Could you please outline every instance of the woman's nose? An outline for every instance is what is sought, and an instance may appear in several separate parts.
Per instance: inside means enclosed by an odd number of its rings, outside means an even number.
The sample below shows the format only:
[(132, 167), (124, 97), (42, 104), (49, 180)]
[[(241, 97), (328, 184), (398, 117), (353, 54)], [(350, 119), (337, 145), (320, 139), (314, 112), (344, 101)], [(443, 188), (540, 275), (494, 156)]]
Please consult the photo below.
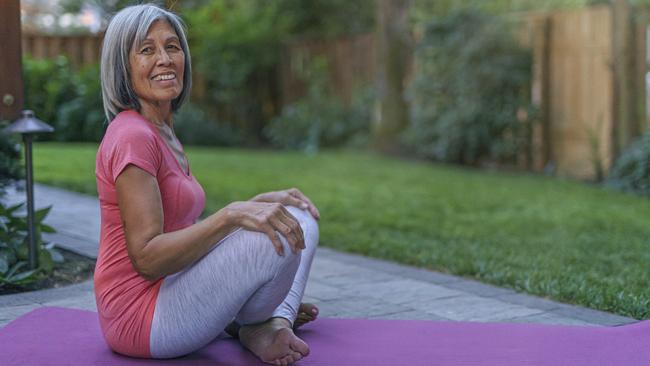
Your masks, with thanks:
[(158, 64), (163, 65), (168, 65), (170, 64), (172, 60), (170, 56), (166, 50), (164, 49), (158, 53)]

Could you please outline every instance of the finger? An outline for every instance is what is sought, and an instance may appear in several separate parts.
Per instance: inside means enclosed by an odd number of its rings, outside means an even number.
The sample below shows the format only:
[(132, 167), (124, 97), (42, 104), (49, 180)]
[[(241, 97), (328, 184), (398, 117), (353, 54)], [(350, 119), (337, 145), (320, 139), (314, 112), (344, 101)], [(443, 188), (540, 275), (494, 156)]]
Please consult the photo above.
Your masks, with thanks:
[(272, 243), (275, 248), (278, 255), (283, 256), (284, 256), (284, 248), (281, 241), (273, 227), (269, 224), (264, 231), (265, 234), (270, 238)]
[(300, 238), (299, 238), (297, 233), (286, 223), (279, 217), (273, 217), (270, 219), (270, 223), (274, 228), (274, 229), (282, 235), (287, 241), (293, 253), (297, 253)]
[(299, 208), (303, 210), (309, 208), (309, 207), (308, 203), (303, 200), (292, 195), (287, 195), (285, 204), (289, 206), (293, 206)]
[(289, 190), (289, 192), (292, 196), (299, 198), (299, 199), (307, 204), (307, 207), (300, 207), (304, 209), (306, 209), (307, 208), (312, 216), (316, 219), (320, 219), (320, 214), (318, 210), (311, 200), (298, 189), (297, 188), (293, 188)]
[(299, 222), (286, 208), (282, 207), (282, 212), (284, 216), (284, 223), (287, 224), (296, 235), (298, 239), (298, 246), (301, 250), (306, 248), (304, 241), (304, 234), (302, 228), (299, 223)]

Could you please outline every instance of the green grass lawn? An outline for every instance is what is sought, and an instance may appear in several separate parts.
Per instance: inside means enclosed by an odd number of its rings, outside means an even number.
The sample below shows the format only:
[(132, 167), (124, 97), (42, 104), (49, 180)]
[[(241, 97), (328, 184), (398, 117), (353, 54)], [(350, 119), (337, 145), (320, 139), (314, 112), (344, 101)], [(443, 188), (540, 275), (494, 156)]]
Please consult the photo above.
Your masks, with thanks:
[[(640, 198), (574, 182), (528, 175), (485, 172), (389, 158), (354, 151), (328, 151), (312, 156), (297, 153), (206, 148), (188, 148), (192, 171), (206, 190), (208, 214), (231, 201), (247, 199), (260, 192), (296, 186), (312, 198), (321, 211), (321, 245), (477, 279), (482, 281), (562, 301), (642, 319), (650, 318), (650, 201)], [(94, 164), (96, 145), (37, 143), (35, 147), (35, 180), (88, 193), (95, 193)]]

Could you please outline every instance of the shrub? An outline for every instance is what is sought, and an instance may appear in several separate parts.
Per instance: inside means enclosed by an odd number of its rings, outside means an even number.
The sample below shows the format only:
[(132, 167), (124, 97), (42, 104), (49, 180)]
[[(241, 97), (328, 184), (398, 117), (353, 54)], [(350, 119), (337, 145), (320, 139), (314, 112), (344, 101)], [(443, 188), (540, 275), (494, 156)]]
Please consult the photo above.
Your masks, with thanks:
[(606, 186), (616, 189), (630, 192), (646, 196), (650, 196), (650, 132), (645, 134), (631, 145), (618, 157), (609, 173), (606, 183)]
[(530, 118), (518, 121), (517, 114), (530, 116), (533, 111), (530, 103), (531, 57), (530, 52), (521, 48), (504, 22), (498, 18), (468, 10), (447, 16), (433, 19), (426, 27), (424, 36), (416, 51), (417, 63), (417, 73), (408, 94), (412, 104), (412, 122), (403, 135), (403, 141), (406, 146), (422, 157), (440, 161), (475, 165), (484, 161), (501, 162), (513, 162), (521, 151), (528, 147), (530, 124)]
[(27, 57), (23, 59), (25, 82), (26, 108), (34, 110), (36, 117), (52, 125), (56, 129), (53, 134), (40, 135), (38, 139), (45, 140), (72, 141), (91, 141), (96, 142), (101, 139), (106, 125), (101, 96), (101, 89), (98, 64), (89, 65), (77, 71), (72, 69), (67, 59), (63, 56), (59, 56), (53, 59), (38, 60)]
[(174, 119), (174, 130), (176, 135), (183, 144), (192, 145), (219, 146), (234, 146), (242, 141), (241, 135), (236, 131), (226, 124), (220, 123), (214, 119), (209, 117), (201, 108), (196, 105), (191, 103), (186, 103), (178, 112)]
[[(22, 173), (22, 168), (20, 162), (20, 149), (19, 145), (15, 143), (6, 135), (0, 132), (0, 199), (4, 194), (5, 188), (12, 180), (20, 178)], [(1, 124), (0, 125), (0, 130), (5, 127)]]
[(309, 87), (308, 94), (298, 101), (283, 108), (281, 115), (273, 119), (264, 131), (266, 135), (274, 146), (290, 149), (296, 149), (311, 152), (317, 151), (321, 147), (329, 147), (338, 146), (351, 142), (358, 144), (359, 142), (367, 139), (370, 123), (370, 112), (374, 96), (370, 93), (370, 89), (364, 89), (357, 93), (351, 106), (347, 107), (336, 97), (329, 92), (327, 85), (327, 67), (322, 59), (315, 59), (309, 69), (307, 77)]
[(45, 59), (39, 60), (28, 57), (23, 57), (23, 68), (25, 92), (26, 99), (25, 103), (26, 109), (32, 109), (35, 113), (36, 117), (44, 121), (53, 126), (57, 131), (53, 134), (44, 134), (39, 136), (39, 139), (52, 139), (61, 132), (58, 119), (58, 112), (60, 107), (70, 100), (76, 97), (75, 79), (73, 76), (73, 72), (67, 59), (63, 56), (59, 56), (53, 59)]
[(0, 200), (0, 289), (28, 289), (36, 282), (48, 276), (54, 268), (54, 262), (63, 262), (63, 256), (50, 245), (44, 245), (41, 236), (41, 232), (55, 232), (55, 230), (42, 222), (49, 212), (50, 207), (35, 211), (35, 217), (36, 233), (35, 237), (38, 250), (39, 267), (33, 270), (28, 270), (28, 229), (26, 216), (17, 216), (17, 212), (24, 206), (24, 203), (8, 207)]
[(55, 133), (55, 139), (62, 141), (88, 141), (99, 142), (103, 136), (107, 123), (103, 108), (101, 92), (100, 73), (98, 64), (93, 64), (85, 67), (72, 75), (74, 88), (73, 97), (69, 101), (64, 103), (59, 107), (56, 120), (58, 129)]

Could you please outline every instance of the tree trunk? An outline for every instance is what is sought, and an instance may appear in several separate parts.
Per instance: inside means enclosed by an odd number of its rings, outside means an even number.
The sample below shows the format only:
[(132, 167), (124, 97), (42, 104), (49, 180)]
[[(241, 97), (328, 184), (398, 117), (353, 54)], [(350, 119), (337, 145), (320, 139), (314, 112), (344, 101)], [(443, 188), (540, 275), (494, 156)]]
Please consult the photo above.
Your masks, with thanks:
[(408, 106), (404, 97), (405, 81), (409, 64), (412, 58), (412, 43), (408, 25), (410, 0), (378, 0), (377, 5), (378, 10), (377, 27), (378, 52), (376, 84), (378, 106), (373, 127), (373, 138), (374, 146), (381, 151), (388, 152), (395, 152), (398, 147), (398, 135), (408, 124)]

